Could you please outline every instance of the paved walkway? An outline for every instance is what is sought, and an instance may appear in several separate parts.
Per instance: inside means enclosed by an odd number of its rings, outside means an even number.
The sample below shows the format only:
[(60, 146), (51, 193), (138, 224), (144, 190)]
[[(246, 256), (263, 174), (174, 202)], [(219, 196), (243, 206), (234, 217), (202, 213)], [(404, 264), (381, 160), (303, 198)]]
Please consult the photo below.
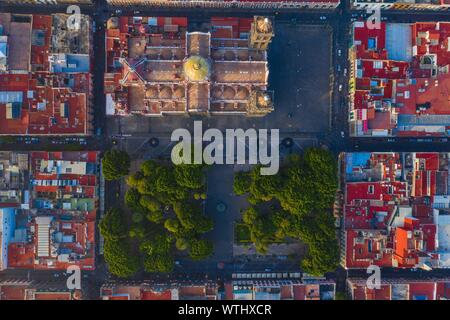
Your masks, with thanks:
[[(241, 210), (245, 209), (248, 205), (244, 197), (237, 196), (233, 193), (234, 165), (215, 165), (208, 168), (208, 184), (206, 210), (206, 214), (213, 218), (215, 227), (214, 230), (207, 234), (207, 238), (214, 242), (215, 253), (209, 260), (220, 262), (230, 262), (233, 258), (233, 248), (234, 238), (233, 227), (234, 221), (241, 217)], [(225, 212), (218, 212), (216, 207), (219, 202), (223, 202), (226, 206)]]

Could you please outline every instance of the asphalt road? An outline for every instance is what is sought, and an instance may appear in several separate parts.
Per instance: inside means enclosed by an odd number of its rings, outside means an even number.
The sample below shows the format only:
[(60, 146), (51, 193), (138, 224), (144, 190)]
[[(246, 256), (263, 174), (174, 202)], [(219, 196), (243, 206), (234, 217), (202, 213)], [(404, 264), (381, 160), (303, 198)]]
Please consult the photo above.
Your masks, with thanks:
[[(275, 26), (279, 23), (289, 23), (307, 25), (328, 25), (332, 27), (332, 39), (331, 58), (333, 69), (333, 74), (330, 100), (331, 104), (329, 131), (314, 134), (293, 132), (288, 135), (295, 138), (310, 138), (329, 147), (333, 152), (370, 151), (450, 151), (450, 144), (441, 139), (418, 141), (414, 139), (353, 139), (348, 137), (346, 99), (347, 89), (346, 84), (347, 80), (342, 71), (347, 67), (347, 50), (349, 42), (349, 26), (352, 20), (364, 13), (349, 10), (349, 0), (345, 1), (336, 12), (303, 10), (270, 10), (208, 9), (204, 10), (184, 9), (161, 9), (146, 7), (121, 8), (107, 6), (105, 0), (97, 0), (95, 6), (81, 6), (82, 13), (91, 16), (96, 23), (97, 29), (94, 35), (94, 62), (93, 66), (94, 86), (94, 119), (95, 131), (100, 135), (88, 138), (88, 144), (82, 148), (93, 150), (106, 150), (112, 145), (105, 112), (105, 99), (103, 93), (103, 75), (105, 67), (104, 49), (105, 45), (104, 25), (109, 16), (116, 14), (117, 9), (122, 10), (119, 15), (128, 15), (139, 9), (141, 15), (152, 15), (187, 16), (191, 22), (202, 22), (213, 16), (229, 16), (250, 17), (256, 14), (271, 15), (275, 20)], [(217, 266), (217, 260), (201, 264), (186, 262), (176, 270), (173, 277), (220, 277), (225, 278), (238, 271), (253, 272), (264, 271), (265, 266), (257, 263), (225, 263), (220, 270)], [(427, 12), (383, 12), (382, 16), (389, 22), (440, 21), (450, 21), (449, 13)], [(0, 279), (27, 278), (43, 281), (51, 281), (48, 279), (62, 279), (61, 273), (50, 271), (9, 270), (0, 274)], [(13, 6), (0, 3), (0, 11), (16, 13), (65, 13), (68, 6), (33, 6), (19, 5)], [(13, 143), (9, 144), (1, 143), (0, 148), (7, 150), (39, 150), (44, 144), (48, 149), (63, 150), (67, 148), (65, 144), (57, 145), (51, 144), (51, 138), (43, 137), (40, 144)], [(95, 296), (101, 282), (109, 277), (104, 264), (99, 263), (95, 272), (86, 274), (86, 280), (89, 284), (89, 296)], [(382, 274), (387, 277), (415, 277), (424, 278), (436, 275), (450, 275), (447, 271), (440, 270), (427, 273), (421, 271), (399, 270), (385, 270)], [(121, 192), (119, 183), (107, 183), (106, 207), (121, 205), (116, 194)], [(298, 266), (288, 262), (280, 262), (271, 266), (272, 272), (298, 271)], [(339, 280), (341, 288), (347, 274), (343, 270), (329, 275)], [(347, 272), (349, 276), (356, 277), (365, 276), (365, 270)], [(154, 136), (158, 137), (159, 132), (153, 132)], [(344, 87), (339, 91), (340, 83)], [(340, 73), (336, 68), (340, 65)], [(164, 138), (166, 133), (160, 133)]]

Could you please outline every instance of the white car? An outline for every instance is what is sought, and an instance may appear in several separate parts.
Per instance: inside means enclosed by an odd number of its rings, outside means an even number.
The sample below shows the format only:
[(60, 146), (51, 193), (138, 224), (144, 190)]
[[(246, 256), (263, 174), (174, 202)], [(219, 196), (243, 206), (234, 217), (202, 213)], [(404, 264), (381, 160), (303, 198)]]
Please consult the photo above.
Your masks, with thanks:
[(321, 16), (320, 19), (321, 20), (325, 20), (328, 19), (324, 16)]
[(338, 91), (341, 92), (343, 88), (342, 84), (340, 84), (338, 88)]
[(342, 54), (342, 52), (340, 48), (338, 51), (338, 56), (341, 56)]

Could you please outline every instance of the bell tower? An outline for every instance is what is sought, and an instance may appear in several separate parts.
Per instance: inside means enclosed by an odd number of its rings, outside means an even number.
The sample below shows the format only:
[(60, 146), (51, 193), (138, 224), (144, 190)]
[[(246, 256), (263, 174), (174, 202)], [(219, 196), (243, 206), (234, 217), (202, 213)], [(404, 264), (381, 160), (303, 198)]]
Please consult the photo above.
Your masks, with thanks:
[(274, 35), (272, 22), (269, 18), (260, 16), (255, 16), (251, 26), (249, 41), (249, 47), (258, 50), (267, 50), (268, 46), (270, 43)]

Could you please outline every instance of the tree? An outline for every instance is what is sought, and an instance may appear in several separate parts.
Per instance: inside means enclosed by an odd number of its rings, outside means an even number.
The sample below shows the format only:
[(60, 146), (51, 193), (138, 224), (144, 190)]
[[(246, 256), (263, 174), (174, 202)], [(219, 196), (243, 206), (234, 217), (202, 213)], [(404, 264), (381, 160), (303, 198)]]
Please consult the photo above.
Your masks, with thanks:
[(144, 177), (141, 171), (137, 171), (137, 172), (131, 174), (127, 177), (126, 181), (128, 185), (129, 186), (136, 189), (139, 183)]
[(144, 269), (148, 272), (170, 272), (173, 270), (174, 262), (173, 258), (171, 254), (171, 249), (174, 238), (166, 232), (162, 232), (154, 235), (141, 243), (140, 249), (144, 254)]
[(152, 212), (157, 211), (161, 209), (161, 203), (157, 200), (154, 198), (150, 196), (142, 196), (140, 200), (140, 205)]
[(253, 205), (243, 212), (243, 219), (244, 223), (250, 226), (256, 221), (258, 217), (258, 213), (255, 207)]
[(140, 223), (143, 221), (144, 217), (142, 213), (138, 211), (137, 211), (132, 214), (132, 219), (133, 223), (139, 224)]
[(187, 229), (194, 229), (196, 225), (193, 219), (194, 215), (196, 215), (199, 213), (195, 213), (193, 205), (185, 203), (177, 202), (173, 205), (173, 209), (178, 219), (183, 227)]
[(162, 222), (164, 219), (164, 215), (162, 210), (160, 209), (157, 210), (148, 212), (146, 216), (147, 220), (154, 223), (158, 224)]
[(242, 195), (249, 192), (252, 181), (251, 175), (247, 172), (242, 171), (236, 173), (234, 178), (233, 187), (234, 193), (238, 195)]
[(159, 272), (168, 273), (173, 271), (174, 265), (174, 261), (173, 257), (169, 254), (154, 254), (150, 255), (146, 255), (144, 259), (144, 267), (145, 271), (153, 273), (155, 272)]
[(156, 174), (156, 170), (159, 166), (160, 165), (153, 160), (148, 160), (141, 164), (141, 170), (144, 176), (147, 177), (152, 177)]
[(277, 196), (282, 186), (281, 180), (279, 175), (260, 175), (260, 166), (256, 166), (253, 170), (250, 175), (252, 179), (252, 183), (250, 184), (249, 191), (253, 197), (259, 200), (265, 201), (269, 201), (273, 198)]
[(99, 223), (99, 229), (102, 236), (107, 240), (116, 241), (126, 237), (127, 233), (122, 210), (117, 208), (110, 208), (104, 216)]
[(210, 256), (213, 252), (213, 246), (211, 242), (207, 240), (203, 239), (195, 239), (191, 241), (190, 246), (190, 257), (194, 260), (201, 260), (206, 258)]
[[(125, 195), (125, 201), (132, 214), (131, 218), (132, 224), (122, 237), (130, 237), (139, 249), (139, 255), (142, 259), (142, 265), (147, 272), (171, 272), (174, 266), (173, 252), (174, 248), (181, 251), (187, 250), (197, 259), (208, 256), (212, 250), (212, 245), (208, 242), (197, 240), (200, 235), (211, 230), (213, 226), (212, 219), (204, 215), (200, 207), (200, 201), (206, 199), (206, 195), (203, 189), (205, 180), (203, 166), (193, 165), (186, 165), (174, 166), (162, 164), (153, 160), (143, 162), (139, 171), (128, 176), (127, 181), (129, 188)], [(194, 245), (193, 251), (189, 250), (193, 241)], [(122, 221), (119, 225), (126, 225), (126, 221)], [(170, 212), (171, 207), (176, 215)]]
[(207, 217), (203, 215), (199, 215), (194, 218), (194, 224), (196, 225), (195, 230), (196, 232), (201, 233), (206, 233), (212, 230), (214, 226), (213, 220), (209, 217)]
[(164, 227), (170, 232), (176, 234), (180, 232), (183, 228), (181, 224), (177, 219), (171, 218), (169, 219), (167, 219), (164, 223)]
[(191, 189), (199, 189), (204, 186), (204, 181), (203, 166), (194, 164), (182, 164), (174, 166), (174, 170), (175, 178), (177, 182), (180, 186), (185, 187)]
[(147, 253), (148, 255), (159, 254), (165, 254), (169, 252), (171, 248), (173, 240), (173, 237), (166, 232), (162, 232), (154, 235), (150, 238), (142, 242), (140, 246), (140, 250), (143, 252)]
[(135, 188), (130, 188), (126, 191), (125, 196), (125, 202), (128, 207), (135, 210), (139, 208), (140, 208), (140, 196), (141, 198), (139, 191)]
[(180, 251), (182, 251), (186, 250), (189, 246), (189, 241), (184, 238), (177, 238), (175, 244), (176, 248)]
[(139, 269), (139, 259), (135, 255), (130, 254), (130, 250), (128, 242), (121, 240), (122, 241), (105, 240), (104, 249), (104, 257), (106, 262), (108, 266), (109, 271), (113, 274), (117, 276), (125, 278), (133, 276)]
[(127, 236), (127, 231), (122, 210), (118, 208), (113, 208), (108, 210), (104, 217), (101, 220), (99, 224), (99, 229), (101, 234), (105, 240), (104, 249), (104, 256), (110, 272), (120, 277), (129, 277), (135, 274), (139, 268), (139, 260), (136, 256), (130, 255), (130, 246), (126, 238)]
[[(334, 219), (331, 214), (331, 210), (337, 188), (337, 166), (333, 155), (324, 149), (311, 148), (306, 150), (303, 156), (297, 155), (291, 155), (283, 164), (278, 174), (273, 176), (261, 176), (257, 166), (250, 172), (236, 174), (234, 184), (235, 194), (249, 193), (247, 200), (252, 206), (243, 213), (243, 220), (250, 232), (250, 237), (258, 252), (266, 253), (268, 244), (275, 240), (282, 240), (288, 237), (301, 240), (308, 246), (308, 252), (301, 265), (305, 271), (314, 275), (320, 275), (333, 270), (338, 266), (339, 255), (334, 224)], [(263, 203), (272, 201), (268, 210)]]
[(135, 225), (130, 228), (129, 234), (130, 238), (133, 238), (144, 239), (146, 235), (146, 231), (144, 226), (141, 224), (137, 225)]
[(311, 195), (315, 209), (329, 209), (333, 203), (338, 184), (337, 171), (337, 164), (331, 153), (325, 150), (316, 148), (311, 148), (306, 150), (304, 157), (304, 161), (306, 169), (305, 171), (307, 179), (311, 182), (313, 192)]
[(102, 170), (105, 180), (116, 180), (124, 176), (128, 175), (130, 166), (130, 158), (128, 154), (124, 151), (113, 150), (106, 151), (102, 160)]

